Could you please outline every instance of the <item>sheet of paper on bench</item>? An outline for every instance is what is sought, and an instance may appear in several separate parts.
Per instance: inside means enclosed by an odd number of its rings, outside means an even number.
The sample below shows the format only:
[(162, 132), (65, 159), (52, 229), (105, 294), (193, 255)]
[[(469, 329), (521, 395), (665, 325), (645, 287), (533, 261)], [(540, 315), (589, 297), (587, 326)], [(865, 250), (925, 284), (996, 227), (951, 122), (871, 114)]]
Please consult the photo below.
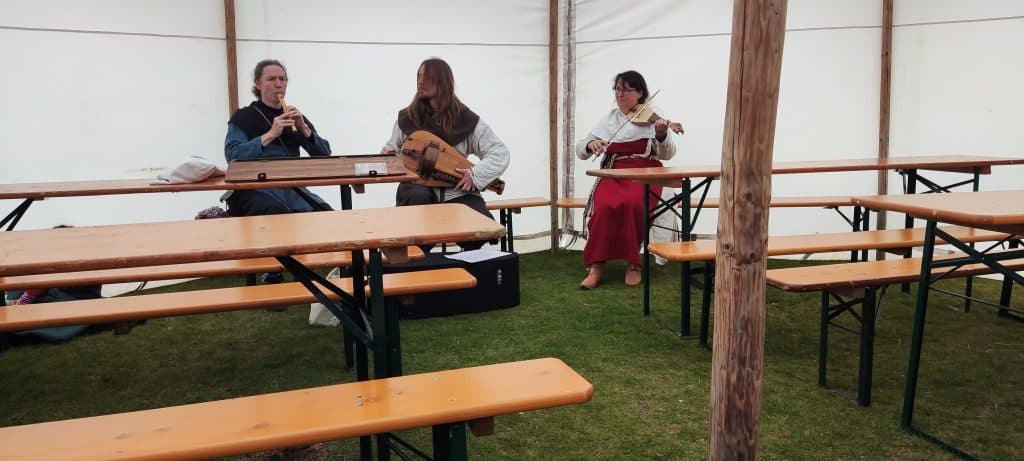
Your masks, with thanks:
[(463, 261), (469, 263), (474, 263), (494, 259), (511, 253), (488, 249), (478, 249), (476, 250), (465, 251), (445, 256), (448, 258)]

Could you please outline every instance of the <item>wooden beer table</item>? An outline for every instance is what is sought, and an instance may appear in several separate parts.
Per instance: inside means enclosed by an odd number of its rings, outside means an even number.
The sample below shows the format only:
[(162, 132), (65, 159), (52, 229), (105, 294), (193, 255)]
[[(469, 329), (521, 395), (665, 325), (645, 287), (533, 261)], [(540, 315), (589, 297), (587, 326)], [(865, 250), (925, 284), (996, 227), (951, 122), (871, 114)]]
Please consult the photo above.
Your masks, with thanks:
[[(775, 162), (771, 171), (773, 175), (784, 174), (895, 170), (906, 178), (903, 192), (907, 194), (941, 192), (949, 192), (956, 187), (971, 186), (975, 192), (979, 189), (980, 175), (991, 173), (992, 166), (1024, 164), (1024, 158), (966, 155), (941, 155), (933, 156), (845, 159), (813, 161)], [(676, 213), (681, 220), (680, 232), (684, 241), (692, 240), (692, 232), (712, 182), (721, 176), (721, 165), (706, 165), (702, 166), (682, 166), (588, 170), (587, 174), (594, 177), (631, 180), (643, 183), (645, 195), (650, 196), (650, 184), (683, 189), (674, 198), (667, 200), (657, 197), (658, 205), (650, 210), (645, 199), (645, 224), (648, 229), (653, 219), (666, 212)], [(691, 270), (690, 263), (682, 263), (682, 306), (683, 314), (680, 331), (683, 336), (691, 336), (690, 315)], [(649, 232), (646, 232), (643, 244), (643, 314), (648, 317), (650, 310), (650, 273)], [(967, 174), (968, 178), (951, 184), (943, 185), (921, 175), (925, 171), (953, 172)], [(851, 224), (855, 230), (864, 229), (856, 212)], [(700, 197), (695, 208), (690, 204), (695, 194)], [(908, 215), (904, 226), (913, 227), (912, 218)]]
[[(999, 305), (982, 300), (973, 300), (998, 308), (1001, 316), (1010, 316), (1009, 304), (1013, 285), (1024, 285), (1024, 276), (1006, 268), (1001, 262), (1024, 257), (1024, 249), (1010, 247), (1009, 251), (990, 252), (997, 244), (981, 251), (961, 242), (938, 227), (938, 223), (948, 223), (1020, 235), (1024, 235), (1024, 190), (915, 195), (854, 197), (856, 203), (875, 210), (900, 212), (927, 221), (916, 303), (912, 338), (901, 422), (904, 428), (964, 457), (974, 459), (967, 454), (934, 436), (925, 433), (913, 427), (912, 420), (915, 403), (929, 293), (933, 288), (932, 283), (942, 279), (941, 274), (933, 277), (932, 270), (936, 268), (953, 268), (976, 263), (984, 264), (995, 273), (1003, 274), (1004, 280)], [(935, 260), (934, 256), (935, 240), (940, 237), (965, 255), (955, 258)], [(960, 296), (956, 293), (942, 291), (947, 294)]]
[[(374, 351), (374, 378), (393, 376), (400, 368), (398, 348), (390, 343), (389, 333), (397, 333), (398, 318), (390, 318), (383, 298), (381, 249), (405, 250), (408, 246), (458, 241), (498, 239), (504, 235), (504, 227), (460, 203), (389, 208), (315, 212), (278, 215), (87, 227), (0, 232), (0, 276), (25, 275), (265, 257), (275, 257), (322, 303), (337, 315), (358, 340)], [(354, 285), (351, 296), (328, 280), (296, 261), (295, 254), (352, 251), (352, 278)], [(328, 298), (319, 287), (330, 290), (342, 298), (345, 304), (359, 309), (372, 308), (372, 337), (347, 319), (342, 305)], [(370, 302), (365, 299), (364, 290), (368, 279)], [(368, 373), (364, 364), (359, 379), (366, 379)], [(361, 250), (370, 250), (367, 262)]]
[(342, 209), (352, 209), (352, 188), (368, 184), (406, 182), (416, 180), (418, 176), (406, 173), (401, 175), (345, 177), (306, 179), (279, 179), (264, 181), (238, 182), (227, 182), (224, 177), (211, 178), (201, 182), (178, 184), (151, 184), (156, 178), (79, 181), (0, 184), (0, 200), (23, 200), (20, 204), (0, 221), (0, 227), (7, 226), (5, 230), (12, 231), (34, 201), (58, 197), (73, 197), (175, 192), (242, 190), (277, 188), (293, 188), (323, 186), (340, 186)]

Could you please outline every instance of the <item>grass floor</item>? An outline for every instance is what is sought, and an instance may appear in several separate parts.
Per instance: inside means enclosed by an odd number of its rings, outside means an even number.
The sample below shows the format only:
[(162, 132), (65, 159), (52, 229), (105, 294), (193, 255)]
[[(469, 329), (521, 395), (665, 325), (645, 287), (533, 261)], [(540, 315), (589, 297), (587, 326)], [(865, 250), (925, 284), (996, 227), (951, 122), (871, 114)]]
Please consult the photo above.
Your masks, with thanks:
[[(470, 455), (479, 459), (706, 459), (711, 353), (675, 333), (679, 326), (677, 265), (654, 268), (651, 317), (641, 315), (641, 289), (623, 286), (624, 264), (609, 264), (605, 285), (591, 292), (577, 289), (584, 272), (578, 251), (551, 256), (547, 252), (521, 255), (521, 307), (454, 317), (402, 321), (403, 363), (406, 374), (542, 357), (560, 357), (595, 385), (595, 397), (588, 404), (497, 417), (495, 435), (469, 439)], [(78, 337), (62, 345), (21, 344), (0, 353), (0, 425), (5, 426), (150, 408), (352, 381), (355, 373), (341, 368), (341, 335), (337, 329), (307, 326), (308, 305), (279, 313), (252, 311), (151, 320), (123, 337), (105, 332)], [(831, 391), (817, 387), (818, 294), (787, 294), (768, 288), (764, 378), (760, 430), (760, 458), (773, 460), (866, 459), (936, 460), (954, 458), (934, 445), (899, 428), (914, 296), (893, 287), (885, 296), (876, 340), (873, 405), (863, 409), (850, 400), (856, 391), (857, 336), (834, 328), (831, 334), (829, 372)], [(977, 304), (970, 313), (959, 312), (960, 300), (935, 293), (929, 310), (915, 424), (983, 459), (1024, 459), (1024, 338), (1024, 324), (997, 317), (993, 311)], [(357, 440), (342, 440), (305, 453), (324, 459), (354, 459), (358, 453)], [(197, 281), (152, 291), (192, 289), (243, 284), (239, 277)], [(975, 292), (987, 299), (998, 299), (998, 281), (978, 280)], [(405, 432), (404, 437), (429, 445), (428, 429)], [(1012, 305), (1024, 304), (1019, 288)], [(796, 263), (772, 260), (771, 268)]]

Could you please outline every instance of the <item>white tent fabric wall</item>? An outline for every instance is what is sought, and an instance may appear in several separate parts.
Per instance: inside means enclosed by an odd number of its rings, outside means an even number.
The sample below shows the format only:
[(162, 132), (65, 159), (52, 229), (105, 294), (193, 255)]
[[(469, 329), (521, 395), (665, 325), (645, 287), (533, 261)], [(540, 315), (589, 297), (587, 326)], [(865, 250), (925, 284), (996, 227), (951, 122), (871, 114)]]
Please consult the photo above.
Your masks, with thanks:
[[(0, 40), (9, 45), (2, 48), (0, 127), (0, 183), (150, 177), (196, 153), (221, 162), (227, 109), (223, 8), (221, 0), (146, 1), (0, 0)], [(506, 197), (548, 196), (548, 1), (536, 0), (508, 2), (391, 2), (387, 4), (306, 0), (291, 3), (285, 12), (264, 1), (236, 1), (240, 105), (250, 102), (251, 68), (260, 58), (279, 58), (288, 66), (292, 82), (287, 100), (307, 113), (338, 154), (375, 154), (387, 138), (397, 112), (412, 97), (416, 67), (423, 58), (441, 56), (454, 67), (458, 95), (493, 127), (513, 152)], [(893, 64), (891, 156), (960, 153), (1024, 156), (1024, 87), (1020, 83), (1024, 63), (1024, 21), (1024, 4), (1016, 0), (961, 1), (903, 0), (896, 1)], [(655, 102), (669, 118), (685, 123), (687, 135), (675, 138), (680, 152), (668, 165), (713, 164), (720, 162), (732, 15), (731, 2), (663, 0), (625, 3), (605, 0), (573, 0), (576, 11), (575, 136), (583, 136), (612, 104), (611, 77), (628, 68), (644, 73), (651, 88), (663, 90)], [(774, 157), (776, 161), (876, 156), (877, 143), (881, 1), (790, 1)], [(184, 219), (217, 202), (217, 192), (52, 199), (33, 206), (18, 228), (40, 228), (62, 223), (88, 225)], [(794, 175), (772, 178), (778, 195), (873, 194), (875, 173)], [(817, 215), (810, 221), (806, 210), (773, 210), (772, 234), (844, 230), (841, 220)], [(982, 189), (1022, 188), (1024, 180), (1020, 167), (1002, 167), (983, 179)], [(516, 233), (531, 234), (548, 230), (550, 215), (539, 207), (516, 217)], [(355, 198), (356, 207), (381, 207), (393, 204), (394, 186), (380, 185)], [(577, 196), (586, 195), (594, 179), (584, 173), (598, 165), (577, 160), (572, 178)], [(697, 233), (714, 233), (718, 217), (709, 209), (701, 218)], [(337, 187), (316, 190), (338, 208)], [(548, 239), (537, 239), (516, 248), (547, 248)], [(890, 192), (898, 192), (900, 176), (891, 174)]]
[[(5, 168), (0, 170), (0, 183), (64, 180), (108, 179), (155, 176), (155, 170), (174, 167), (191, 153), (222, 161), (227, 112), (223, 3), (218, 0), (183, 2), (162, 0), (146, 2), (0, 2), (0, 38), (19, 47), (4, 46), (4, 102), (0, 135)], [(269, 2), (236, 2), (240, 105), (251, 102), (251, 69), (260, 58), (278, 58), (288, 67), (291, 80), (287, 101), (307, 113), (338, 155), (377, 153), (390, 135), (398, 110), (408, 104), (414, 92), (416, 68), (425, 57), (440, 56), (453, 66), (459, 98), (482, 116), (512, 151), (512, 163), (505, 175), (507, 197), (548, 196), (548, 2), (480, 2), (464, 0), (449, 2), (390, 2), (386, 8), (374, 3), (314, 1), (291, 3), (285, 12)], [(34, 206), (18, 226), (23, 229), (47, 227), (64, 222), (82, 225), (186, 219), (217, 201), (217, 192), (53, 199)], [(394, 185), (372, 185), (354, 199), (356, 208), (393, 206)], [(522, 233), (549, 229), (548, 213), (525, 213), (515, 224)], [(316, 191), (338, 209), (341, 202), (336, 188), (320, 188)]]
[[(892, 117), (891, 132), (891, 152), (896, 153), (968, 153), (986, 155), (1024, 156), (1024, 53), (1024, 2), (1012, 0), (994, 0), (968, 3), (953, 1), (901, 0), (894, 12)], [(1024, 189), (1024, 170), (1020, 167), (996, 167), (981, 182), (981, 190)]]
[[(1019, 84), (1024, 66), (1024, 40), (1006, 40), (1024, 36), (1024, 3), (998, 0), (978, 5), (950, 1), (896, 1), (893, 61), (891, 156), (955, 154), (1024, 156), (1024, 86)], [(687, 134), (676, 139), (680, 153), (666, 165), (718, 164), (720, 160), (732, 15), (730, 2), (637, 2), (626, 4), (605, 0), (577, 2), (576, 136), (584, 136), (602, 112), (614, 106), (610, 81), (616, 73), (632, 68), (644, 74), (651, 90), (662, 89), (655, 102), (669, 118), (683, 122)], [(881, 2), (795, 1), (789, 1), (774, 152), (775, 161), (877, 157), (881, 30)], [(816, 195), (873, 194), (876, 189), (876, 172), (773, 176), (775, 195)], [(807, 210), (774, 209), (769, 227), (772, 235), (841, 231), (849, 228), (840, 218)], [(1024, 188), (1024, 174), (1019, 167), (1002, 167), (982, 179), (982, 189)], [(574, 175), (576, 194), (588, 190), (594, 179), (584, 173), (597, 164), (579, 162)], [(716, 210), (704, 210), (695, 232), (713, 235), (718, 222)], [(901, 177), (891, 172), (889, 193), (900, 193)], [(948, 24), (930, 24), (937, 21), (981, 20), (1006, 17), (1002, 20)], [(966, 132), (951, 134), (948, 126), (966, 124)], [(710, 195), (719, 195), (714, 183)]]
[[(5, 63), (0, 70), (0, 162), (0, 183), (155, 177), (157, 169), (172, 168), (194, 153), (220, 159), (226, 104), (222, 2), (192, 0), (187, 2), (61, 1), (0, 1), (0, 60)], [(18, 228), (23, 229), (50, 227), (57, 224), (89, 225), (191, 218), (199, 209), (216, 203), (217, 193), (192, 193), (173, 196), (166, 194), (108, 197), (64, 198), (35, 203)], [(13, 201), (3, 201), (4, 214), (17, 204)]]
[[(417, 68), (421, 61), (433, 56), (444, 58), (454, 69), (457, 96), (486, 121), (511, 150), (511, 163), (504, 176), (507, 197), (548, 196), (547, 168), (547, 2), (506, 2), (484, 3), (464, 0), (452, 2), (399, 2), (384, 8), (375, 3), (308, 1), (283, 16), (267, 2), (237, 2), (240, 101), (250, 101), (251, 66), (263, 57), (278, 57), (288, 66), (291, 80), (288, 101), (307, 113), (331, 142), (335, 155), (377, 153), (389, 137), (399, 109), (408, 105), (414, 93)], [(394, 206), (394, 185), (368, 185), (366, 194), (354, 197), (356, 208)], [(527, 232), (549, 228), (547, 216), (537, 213), (535, 219), (516, 220), (519, 228)], [(338, 206), (337, 192), (330, 187), (317, 190)], [(487, 192), (485, 198), (494, 199), (497, 195)]]

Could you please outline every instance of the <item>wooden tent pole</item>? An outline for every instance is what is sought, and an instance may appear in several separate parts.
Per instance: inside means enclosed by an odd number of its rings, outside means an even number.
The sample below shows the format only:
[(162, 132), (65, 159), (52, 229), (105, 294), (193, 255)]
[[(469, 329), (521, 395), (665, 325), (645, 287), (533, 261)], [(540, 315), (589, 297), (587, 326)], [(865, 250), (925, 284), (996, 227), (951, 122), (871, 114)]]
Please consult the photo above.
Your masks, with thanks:
[(227, 76), (229, 107), (228, 115), (230, 116), (239, 107), (238, 94), (237, 60), (236, 45), (235, 16), (234, 0), (224, 0), (225, 29), (226, 43), (226, 56)]
[(558, 209), (555, 205), (558, 195), (558, 83), (558, 8), (559, 0), (549, 0), (549, 196), (551, 200), (550, 209), (550, 251), (552, 255), (557, 253), (559, 243), (558, 220)]
[[(891, 55), (892, 41), (893, 0), (882, 0), (883, 11), (882, 18), (881, 63), (879, 117), (879, 134), (878, 155), (879, 159), (887, 159), (889, 155), (890, 116), (891, 72), (892, 59)], [(882, 195), (888, 194), (888, 171), (879, 170), (877, 174), (877, 194)], [(886, 229), (886, 213), (882, 212), (877, 215), (876, 224), (878, 230)], [(880, 251), (876, 254), (876, 259), (884, 258), (884, 253)]]
[(787, 0), (734, 0), (734, 14), (722, 159), (722, 168), (716, 263), (715, 314), (709, 425), (709, 460), (753, 460), (758, 456), (760, 409), (764, 351), (766, 249), (773, 146), (787, 7)]

